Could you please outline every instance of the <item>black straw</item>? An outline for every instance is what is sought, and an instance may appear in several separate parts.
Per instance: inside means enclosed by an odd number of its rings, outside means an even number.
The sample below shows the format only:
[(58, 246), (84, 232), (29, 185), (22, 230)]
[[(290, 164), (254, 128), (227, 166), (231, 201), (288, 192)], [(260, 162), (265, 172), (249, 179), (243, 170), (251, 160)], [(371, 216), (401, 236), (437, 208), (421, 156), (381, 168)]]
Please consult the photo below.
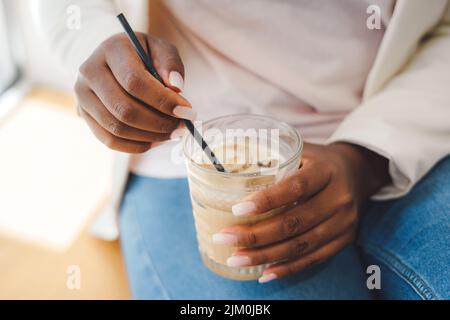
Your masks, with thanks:
[[(128, 37), (137, 53), (147, 69), (153, 76), (155, 78), (165, 86), (165, 85), (162, 79), (155, 68), (150, 58), (146, 53), (124, 15), (121, 12), (117, 17), (124, 29)], [(225, 172), (225, 169), (220, 163), (211, 149), (190, 120), (182, 119), (189, 131), (213, 164), (217, 171), (221, 172)]]

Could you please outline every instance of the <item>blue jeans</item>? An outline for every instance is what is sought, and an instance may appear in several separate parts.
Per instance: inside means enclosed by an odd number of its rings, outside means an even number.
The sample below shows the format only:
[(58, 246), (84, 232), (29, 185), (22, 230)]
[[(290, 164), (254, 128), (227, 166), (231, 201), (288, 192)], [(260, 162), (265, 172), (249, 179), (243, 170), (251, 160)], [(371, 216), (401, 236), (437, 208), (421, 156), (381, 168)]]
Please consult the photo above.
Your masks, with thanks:
[[(260, 285), (255, 281), (242, 282), (224, 279), (208, 270), (202, 263), (198, 252), (188, 190), (187, 179), (160, 179), (143, 177), (131, 174), (122, 204), (120, 219), (121, 243), (133, 296), (138, 299), (370, 299), (378, 298), (389, 299), (450, 299), (450, 157), (439, 163), (407, 196), (397, 200), (381, 202), (368, 202), (363, 212), (358, 243), (346, 248), (326, 263), (289, 277)], [(381, 290), (368, 290), (366, 268), (374, 264), (381, 268)]]

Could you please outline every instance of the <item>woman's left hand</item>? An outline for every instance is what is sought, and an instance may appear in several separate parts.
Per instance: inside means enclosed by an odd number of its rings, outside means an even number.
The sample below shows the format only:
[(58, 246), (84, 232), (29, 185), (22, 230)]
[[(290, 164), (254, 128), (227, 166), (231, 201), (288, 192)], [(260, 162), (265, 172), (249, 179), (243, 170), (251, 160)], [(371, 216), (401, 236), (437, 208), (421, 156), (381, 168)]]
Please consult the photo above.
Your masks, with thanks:
[(247, 266), (271, 263), (259, 280), (262, 283), (294, 273), (327, 260), (355, 239), (359, 217), (358, 209), (360, 204), (383, 186), (389, 182), (388, 165), (387, 159), (362, 147), (345, 143), (339, 143), (326, 146), (305, 144), (302, 157), (302, 164), (296, 173), (267, 189), (253, 194), (242, 202), (232, 207), (234, 215), (258, 214), (287, 205), (297, 204), (283, 213), (252, 225), (238, 225), (226, 228), (213, 236), (214, 242), (242, 247), (227, 260), (229, 266)]

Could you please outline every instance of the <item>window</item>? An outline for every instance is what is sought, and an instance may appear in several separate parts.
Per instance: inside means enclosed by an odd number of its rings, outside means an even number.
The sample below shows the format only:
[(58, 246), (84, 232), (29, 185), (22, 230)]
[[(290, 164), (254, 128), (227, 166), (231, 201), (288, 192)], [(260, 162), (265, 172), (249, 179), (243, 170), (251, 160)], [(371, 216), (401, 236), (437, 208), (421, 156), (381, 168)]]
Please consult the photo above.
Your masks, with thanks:
[(0, 0), (0, 96), (8, 88), (14, 83), (18, 76), (18, 69), (14, 62), (12, 54), (11, 44), (11, 40), (8, 36), (8, 22), (6, 18), (5, 8), (3, 0)]

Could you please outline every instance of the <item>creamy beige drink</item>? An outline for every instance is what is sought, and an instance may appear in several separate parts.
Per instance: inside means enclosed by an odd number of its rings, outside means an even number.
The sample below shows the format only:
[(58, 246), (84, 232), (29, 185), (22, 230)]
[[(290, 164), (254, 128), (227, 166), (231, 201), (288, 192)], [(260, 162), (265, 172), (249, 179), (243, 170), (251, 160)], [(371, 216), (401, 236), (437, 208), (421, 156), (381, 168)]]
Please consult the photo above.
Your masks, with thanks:
[[(208, 142), (219, 160), (226, 169), (225, 173), (217, 172), (200, 148), (190, 149), (186, 146), (194, 141), (188, 136), (185, 141), (185, 153), (187, 161), (189, 184), (200, 252), (205, 265), (213, 271), (225, 277), (238, 280), (251, 280), (259, 277), (266, 266), (238, 267), (230, 267), (225, 264), (227, 260), (237, 248), (232, 246), (215, 244), (212, 240), (213, 234), (220, 232), (223, 228), (238, 224), (252, 224), (280, 212), (283, 207), (260, 215), (244, 216), (234, 216), (231, 210), (232, 206), (251, 193), (268, 187), (299, 167), (300, 162), (301, 140), (295, 131), (284, 123), (280, 123), (270, 118), (252, 115), (239, 115), (216, 119), (205, 123), (203, 127), (211, 126), (224, 132), (223, 138), (216, 139)], [(261, 127), (265, 130), (272, 128), (277, 130), (277, 138), (269, 134), (258, 134), (251, 137), (243, 137), (238, 135), (237, 139), (229, 139), (225, 132), (230, 126), (234, 129), (238, 128), (247, 129), (251, 126)], [(244, 135), (250, 131), (239, 131)]]

